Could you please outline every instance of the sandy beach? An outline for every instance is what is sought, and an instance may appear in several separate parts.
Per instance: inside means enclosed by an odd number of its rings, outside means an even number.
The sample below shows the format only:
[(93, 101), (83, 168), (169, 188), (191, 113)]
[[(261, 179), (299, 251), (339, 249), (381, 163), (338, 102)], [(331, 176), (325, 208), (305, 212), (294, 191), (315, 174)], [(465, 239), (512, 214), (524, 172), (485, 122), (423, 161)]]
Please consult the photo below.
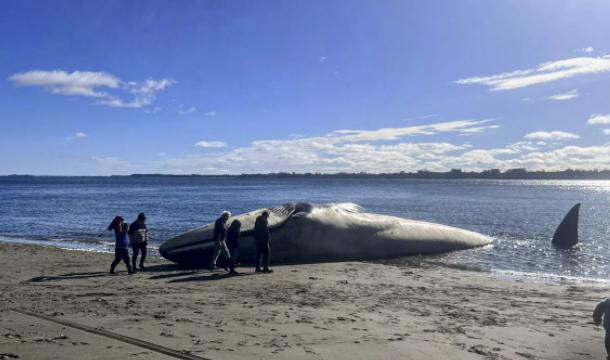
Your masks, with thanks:
[(170, 359), (174, 357), (135, 345), (15, 311), (20, 310), (82, 325), (145, 341), (186, 354), (208, 359), (604, 359), (603, 330), (591, 324), (591, 313), (597, 302), (609, 293), (605, 288), (577, 285), (550, 285), (498, 279), (489, 274), (423, 264), (405, 267), (359, 262), (280, 266), (270, 275), (255, 275), (251, 268), (241, 268), (242, 276), (227, 277), (223, 273), (180, 268), (160, 258), (149, 258), (147, 271), (131, 275), (119, 264), (117, 276), (107, 274), (113, 254), (109, 254), (0, 243), (1, 274), (0, 359)]

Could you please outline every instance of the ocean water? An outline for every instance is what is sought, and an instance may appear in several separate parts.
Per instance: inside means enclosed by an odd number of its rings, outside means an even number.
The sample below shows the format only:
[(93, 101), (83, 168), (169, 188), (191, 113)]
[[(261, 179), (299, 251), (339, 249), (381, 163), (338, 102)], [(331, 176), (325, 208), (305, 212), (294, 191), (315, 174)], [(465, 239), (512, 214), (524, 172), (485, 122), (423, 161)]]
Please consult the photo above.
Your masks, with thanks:
[[(482, 248), (423, 257), (423, 261), (490, 271), (508, 276), (598, 281), (610, 279), (610, 181), (417, 180), (385, 179), (264, 179), (242, 178), (163, 177), (0, 177), (0, 241), (38, 243), (67, 248), (111, 252), (114, 238), (105, 229), (115, 215), (121, 214), (131, 223), (140, 211), (146, 213), (153, 247), (171, 236), (212, 221), (224, 209), (237, 213), (294, 201), (325, 203), (351, 202), (362, 206), (366, 211), (447, 224), (487, 234), (494, 238), (493, 245)], [(581, 244), (574, 250), (558, 250), (549, 245), (553, 232), (567, 211), (577, 202), (582, 202), (580, 222)], [(413, 258), (393, 261), (398, 264), (408, 264)]]

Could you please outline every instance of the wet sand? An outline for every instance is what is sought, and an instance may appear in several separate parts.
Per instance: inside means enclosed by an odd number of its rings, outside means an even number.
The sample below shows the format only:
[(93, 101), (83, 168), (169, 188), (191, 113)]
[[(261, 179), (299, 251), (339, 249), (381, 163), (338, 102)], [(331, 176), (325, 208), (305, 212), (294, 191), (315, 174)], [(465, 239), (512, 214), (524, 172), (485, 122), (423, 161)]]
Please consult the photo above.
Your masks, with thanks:
[(495, 278), (489, 274), (423, 264), (408, 267), (356, 262), (276, 267), (273, 274), (254, 274), (252, 268), (241, 268), (243, 276), (227, 277), (223, 273), (180, 268), (159, 258), (150, 258), (147, 271), (128, 276), (123, 264), (117, 267), (118, 275), (107, 274), (113, 255), (33, 246), (0, 243), (0, 359), (169, 359), (176, 358), (144, 348), (10, 310), (19, 309), (108, 331), (208, 359), (580, 359), (604, 359), (603, 330), (591, 324), (591, 313), (597, 302), (610, 293), (607, 288), (577, 285), (547, 285)]

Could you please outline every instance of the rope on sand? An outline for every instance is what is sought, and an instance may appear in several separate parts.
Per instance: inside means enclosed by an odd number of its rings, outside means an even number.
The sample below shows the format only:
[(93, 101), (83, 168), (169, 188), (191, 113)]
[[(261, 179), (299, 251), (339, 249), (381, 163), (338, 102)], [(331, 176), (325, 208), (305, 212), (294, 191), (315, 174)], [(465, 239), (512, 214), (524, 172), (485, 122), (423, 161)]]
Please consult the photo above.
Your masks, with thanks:
[(10, 309), (14, 312), (34, 317), (83, 331), (102, 336), (147, 349), (179, 359), (190, 360), (212, 360), (210, 359), (201, 357), (176, 350), (127, 336), (101, 329), (91, 327), (66, 320), (56, 318), (41, 314), (31, 313), (31, 312), (19, 309)]

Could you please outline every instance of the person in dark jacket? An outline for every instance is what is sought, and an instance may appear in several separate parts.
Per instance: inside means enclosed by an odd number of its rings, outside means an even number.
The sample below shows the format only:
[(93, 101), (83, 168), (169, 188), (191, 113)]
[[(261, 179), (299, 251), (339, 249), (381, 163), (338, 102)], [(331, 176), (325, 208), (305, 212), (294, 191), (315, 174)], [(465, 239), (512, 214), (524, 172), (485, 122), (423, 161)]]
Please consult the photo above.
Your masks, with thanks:
[[(270, 253), (270, 233), (268, 224), (269, 212), (264, 210), (261, 215), (256, 218), (254, 228), (254, 237), (257, 254), (257, 260), (255, 272), (271, 273), (274, 270), (269, 269)], [(261, 271), (261, 265), (263, 268)]]
[(238, 275), (239, 273), (235, 271), (236, 262), (239, 255), (239, 241), (241, 226), (241, 222), (238, 220), (234, 220), (231, 224), (227, 231), (227, 239), (226, 243), (229, 251), (230, 257), (230, 270), (229, 274), (234, 275)]
[(610, 299), (606, 299), (598, 304), (595, 309), (593, 313), (593, 320), (596, 325), (602, 324), (602, 315), (603, 317), (603, 326), (605, 330), (605, 345), (607, 353), (607, 359), (610, 360)]
[(129, 244), (127, 232), (128, 232), (128, 225), (124, 222), (124, 218), (121, 216), (116, 216), (113, 220), (108, 227), (107, 231), (114, 231), (115, 237), (115, 257), (111, 265), (110, 274), (114, 274), (115, 272), (116, 265), (118, 265), (120, 261), (124, 262), (127, 268), (129, 274), (133, 274), (132, 268), (129, 261), (128, 244)]
[(223, 211), (220, 216), (215, 222), (214, 229), (214, 251), (211, 260), (210, 265), (210, 269), (213, 270), (217, 268), (216, 265), (218, 258), (222, 253), (225, 262), (223, 262), (225, 271), (229, 271), (227, 265), (230, 259), (230, 255), (226, 244), (227, 228), (227, 223), (231, 215), (230, 211)]
[(132, 262), (132, 266), (134, 271), (136, 271), (136, 265), (137, 261), (138, 253), (141, 252), (141, 256), (139, 264), (139, 270), (145, 270), (144, 263), (147, 254), (148, 232), (147, 227), (145, 223), (146, 219), (144, 213), (140, 213), (137, 218), (135, 222), (133, 222), (129, 228), (129, 237), (131, 246), (133, 251)]

